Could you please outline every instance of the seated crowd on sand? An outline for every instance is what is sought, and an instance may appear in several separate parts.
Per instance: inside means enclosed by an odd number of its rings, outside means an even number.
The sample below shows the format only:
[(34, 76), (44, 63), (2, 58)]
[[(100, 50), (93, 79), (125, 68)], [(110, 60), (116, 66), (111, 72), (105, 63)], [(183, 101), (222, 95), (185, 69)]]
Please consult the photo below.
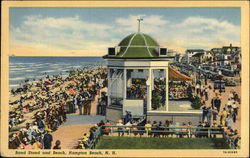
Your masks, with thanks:
[(34, 121), (31, 122), (33, 123), (26, 123), (26, 126), (11, 134), (10, 133), (9, 140), (9, 148), (12, 149), (42, 149), (42, 148), (46, 149), (50, 149), (52, 140), (51, 136), (47, 137), (48, 133), (56, 130), (62, 123), (66, 121), (66, 113), (65, 108), (62, 103), (59, 104), (55, 106), (52, 106), (44, 110), (38, 111), (33, 117)]
[[(80, 103), (82, 103), (87, 100), (94, 98), (98, 93), (99, 95), (101, 89), (107, 86), (106, 74), (107, 75), (105, 67), (100, 67), (96, 69), (86, 69), (71, 71), (65, 79), (58, 75), (53, 75), (52, 77), (48, 75), (44, 79), (40, 79), (39, 82), (31, 82), (27, 80), (23, 85), (15, 90), (13, 88), (10, 95), (9, 128), (9, 149), (50, 149), (52, 140), (48, 133), (55, 131), (62, 123), (66, 121), (66, 102), (72, 102), (76, 106), (80, 104), (76, 101), (78, 96), (81, 96)], [(60, 145), (60, 141), (58, 140), (56, 145)]]

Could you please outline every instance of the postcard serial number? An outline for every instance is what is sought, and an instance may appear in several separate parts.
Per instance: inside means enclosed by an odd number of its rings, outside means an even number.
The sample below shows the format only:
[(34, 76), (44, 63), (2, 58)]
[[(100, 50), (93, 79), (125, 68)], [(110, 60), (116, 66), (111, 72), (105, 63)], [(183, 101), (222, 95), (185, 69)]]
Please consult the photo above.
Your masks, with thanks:
[(238, 153), (238, 151), (223, 151), (224, 154), (234, 154)]

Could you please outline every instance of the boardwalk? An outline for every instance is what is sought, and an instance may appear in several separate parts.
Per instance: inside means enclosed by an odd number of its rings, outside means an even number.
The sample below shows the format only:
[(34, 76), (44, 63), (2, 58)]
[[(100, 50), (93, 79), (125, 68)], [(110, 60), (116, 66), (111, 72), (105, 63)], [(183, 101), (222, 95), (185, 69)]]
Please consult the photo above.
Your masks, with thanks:
[(95, 124), (105, 119), (104, 116), (92, 115), (67, 115), (67, 121), (62, 125), (56, 131), (52, 133), (53, 139), (52, 145), (54, 146), (56, 140), (60, 140), (62, 149), (70, 149), (74, 148), (77, 144), (77, 140), (83, 136), (83, 133), (88, 132), (90, 128), (91, 127)]
[[(221, 112), (222, 112), (224, 107), (225, 107), (225, 105), (228, 101), (229, 94), (231, 90), (234, 90), (241, 98), (241, 85), (238, 85), (234, 87), (225, 87), (225, 92), (221, 93), (222, 98), (221, 100), (221, 104), (220, 113), (218, 117), (217, 121), (219, 124), (220, 120)], [(234, 125), (234, 129), (237, 129), (240, 134), (241, 128), (240, 124), (241, 122), (241, 104), (239, 104), (239, 109), (237, 119), (235, 124)], [(209, 106), (211, 105), (211, 100), (215, 95), (216, 94), (212, 91), (211, 90), (209, 97), (207, 102), (206, 100), (206, 105)], [(208, 84), (212, 86), (210, 87), (214, 87), (214, 83), (210, 82)]]

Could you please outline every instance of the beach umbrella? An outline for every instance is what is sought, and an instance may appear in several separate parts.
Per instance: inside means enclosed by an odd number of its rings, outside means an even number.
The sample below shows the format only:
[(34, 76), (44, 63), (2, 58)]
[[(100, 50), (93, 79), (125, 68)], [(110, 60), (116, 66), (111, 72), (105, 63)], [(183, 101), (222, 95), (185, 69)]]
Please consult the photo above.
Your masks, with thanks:
[(75, 94), (74, 90), (70, 88), (69, 91), (71, 94), (75, 95)]
[(52, 82), (48, 80), (44, 81), (48, 84), (52, 84)]

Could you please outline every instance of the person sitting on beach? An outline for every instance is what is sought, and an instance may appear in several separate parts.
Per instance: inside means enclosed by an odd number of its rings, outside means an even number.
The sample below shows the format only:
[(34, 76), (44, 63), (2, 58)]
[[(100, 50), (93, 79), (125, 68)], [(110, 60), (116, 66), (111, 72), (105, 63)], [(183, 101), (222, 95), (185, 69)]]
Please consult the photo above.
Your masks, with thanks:
[(89, 136), (86, 132), (85, 134), (84, 132), (82, 140), (80, 140), (80, 145), (81, 143), (86, 150), (88, 148), (88, 144)]
[(24, 149), (28, 150), (32, 149), (32, 144), (35, 143), (31, 140), (26, 139), (28, 138), (24, 138)]
[(54, 149), (61, 149), (61, 145), (60, 147), (61, 143), (60, 140), (56, 140), (55, 145), (53, 148)]
[(35, 142), (32, 144), (32, 149), (42, 149), (43, 145), (42, 143), (36, 140), (37, 141), (33, 141)]

